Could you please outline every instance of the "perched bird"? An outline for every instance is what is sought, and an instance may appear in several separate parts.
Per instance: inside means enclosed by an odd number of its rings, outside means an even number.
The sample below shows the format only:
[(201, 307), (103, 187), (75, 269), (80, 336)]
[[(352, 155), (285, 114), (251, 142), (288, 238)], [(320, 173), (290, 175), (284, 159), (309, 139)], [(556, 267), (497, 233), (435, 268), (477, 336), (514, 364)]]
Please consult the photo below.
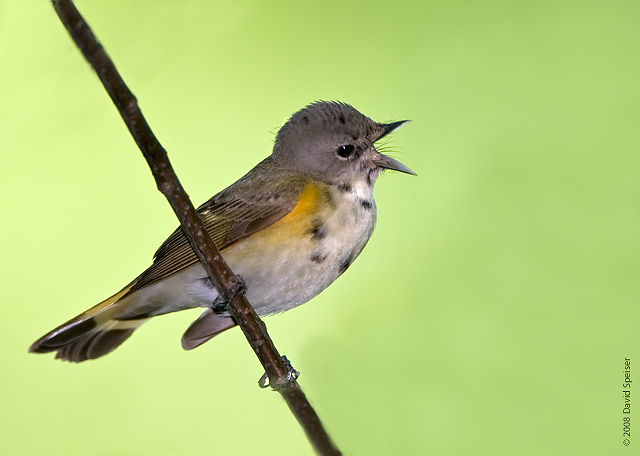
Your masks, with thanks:
[[(316, 102), (295, 113), (281, 128), (277, 134), (272, 154), (236, 182), (199, 207), (198, 212), (209, 234), (233, 272), (245, 281), (247, 298), (260, 317), (282, 312), (309, 301), (345, 272), (362, 250), (372, 234), (376, 220), (376, 207), (373, 197), (373, 185), (382, 170), (389, 169), (415, 175), (408, 167), (376, 150), (375, 143), (406, 122), (377, 123), (347, 104), (336, 102)], [(188, 328), (182, 338), (182, 346), (187, 350), (194, 348), (236, 324), (227, 311), (217, 300), (218, 294), (179, 227), (158, 249), (151, 266), (116, 294), (53, 330), (33, 343), (29, 352), (43, 353), (57, 351), (56, 358), (76, 362), (97, 358), (107, 354), (124, 342), (135, 330), (152, 317), (176, 311), (199, 307), (207, 309)]]

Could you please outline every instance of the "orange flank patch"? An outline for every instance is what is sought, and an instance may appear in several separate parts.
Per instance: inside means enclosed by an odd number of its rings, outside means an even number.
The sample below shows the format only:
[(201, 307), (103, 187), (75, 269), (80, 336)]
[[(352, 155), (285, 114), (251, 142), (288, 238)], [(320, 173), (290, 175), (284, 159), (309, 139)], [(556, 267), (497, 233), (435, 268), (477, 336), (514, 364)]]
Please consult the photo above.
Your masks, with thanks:
[(299, 217), (301, 216), (305, 217), (314, 214), (322, 203), (326, 200), (326, 197), (320, 189), (315, 185), (311, 184), (307, 184), (299, 196), (298, 202), (294, 208), (282, 219)]
[(282, 218), (270, 226), (253, 235), (236, 245), (246, 247), (252, 242), (275, 242), (288, 238), (294, 238), (302, 236), (309, 232), (312, 228), (316, 215), (326, 207), (328, 202), (328, 197), (324, 189), (316, 185), (311, 184), (307, 184), (299, 196), (298, 202), (294, 208)]
[(270, 255), (270, 249), (275, 249), (281, 254), (281, 249), (287, 249), (298, 244), (301, 239), (311, 239), (312, 227), (320, 213), (326, 213), (326, 209), (330, 207), (330, 197), (321, 186), (308, 184), (299, 195), (298, 203), (289, 213), (268, 227), (243, 239), (224, 250), (225, 257), (231, 262), (237, 261), (241, 258), (249, 258), (255, 260), (261, 257), (260, 253)]
[[(327, 210), (331, 208), (330, 197), (325, 189), (320, 185), (307, 184), (300, 194), (297, 203), (289, 213), (271, 225), (233, 244), (224, 250), (225, 258), (231, 263), (237, 262), (242, 258), (249, 258), (254, 262), (258, 261), (265, 255), (282, 255), (285, 249), (300, 249), (302, 240), (311, 240), (314, 224), (321, 215), (328, 215)], [(294, 256), (301, 252), (297, 250), (289, 252)]]
[(309, 230), (313, 222), (313, 217), (327, 203), (327, 197), (323, 190), (312, 184), (307, 184), (299, 196), (298, 204), (285, 216), (270, 227), (277, 231), (277, 235), (285, 236), (302, 233)]

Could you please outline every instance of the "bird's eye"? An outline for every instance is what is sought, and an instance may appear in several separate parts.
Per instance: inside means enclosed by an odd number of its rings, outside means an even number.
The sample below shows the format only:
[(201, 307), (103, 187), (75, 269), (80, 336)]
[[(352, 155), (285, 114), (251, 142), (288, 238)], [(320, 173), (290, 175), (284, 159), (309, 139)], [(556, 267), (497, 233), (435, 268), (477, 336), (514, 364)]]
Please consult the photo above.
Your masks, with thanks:
[(348, 144), (350, 145), (344, 145), (339, 147), (336, 153), (340, 157), (345, 159), (349, 157), (353, 154), (355, 150), (355, 146)]

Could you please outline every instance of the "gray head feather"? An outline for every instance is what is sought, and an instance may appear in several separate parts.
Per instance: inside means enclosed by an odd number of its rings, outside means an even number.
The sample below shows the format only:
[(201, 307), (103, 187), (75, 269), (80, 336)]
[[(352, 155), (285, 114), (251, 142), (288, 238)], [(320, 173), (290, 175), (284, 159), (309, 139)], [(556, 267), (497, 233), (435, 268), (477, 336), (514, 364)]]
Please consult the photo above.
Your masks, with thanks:
[(277, 134), (273, 152), (271, 158), (276, 165), (303, 173), (328, 183), (335, 183), (371, 177), (371, 171), (379, 171), (379, 166), (373, 162), (377, 153), (374, 148), (373, 144), (386, 133), (384, 125), (375, 122), (346, 103), (321, 101), (312, 104), (293, 114)]

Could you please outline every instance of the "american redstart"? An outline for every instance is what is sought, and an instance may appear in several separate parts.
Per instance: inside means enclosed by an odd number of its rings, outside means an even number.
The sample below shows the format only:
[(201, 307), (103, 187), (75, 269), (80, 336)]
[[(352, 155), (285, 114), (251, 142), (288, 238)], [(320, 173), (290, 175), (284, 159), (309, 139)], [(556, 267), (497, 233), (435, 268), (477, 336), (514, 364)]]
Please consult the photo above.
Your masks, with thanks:
[[(209, 234), (233, 272), (245, 281), (247, 298), (260, 317), (282, 312), (309, 301), (345, 272), (362, 250), (372, 234), (376, 220), (376, 207), (373, 197), (373, 185), (381, 170), (388, 169), (415, 174), (400, 162), (377, 151), (374, 144), (406, 122), (377, 123), (347, 104), (336, 102), (316, 102), (295, 113), (279, 130), (272, 153), (244, 176), (198, 208), (198, 212)], [(97, 358), (110, 352), (122, 343), (141, 325), (152, 317), (180, 310), (201, 307), (207, 309), (186, 331), (182, 339), (182, 346), (189, 351), (236, 324), (218, 298), (218, 294), (195, 255), (182, 230), (178, 228), (159, 248), (150, 267), (116, 294), (58, 327), (39, 339), (30, 347), (30, 351), (40, 353), (57, 351), (56, 358), (76, 362)]]

